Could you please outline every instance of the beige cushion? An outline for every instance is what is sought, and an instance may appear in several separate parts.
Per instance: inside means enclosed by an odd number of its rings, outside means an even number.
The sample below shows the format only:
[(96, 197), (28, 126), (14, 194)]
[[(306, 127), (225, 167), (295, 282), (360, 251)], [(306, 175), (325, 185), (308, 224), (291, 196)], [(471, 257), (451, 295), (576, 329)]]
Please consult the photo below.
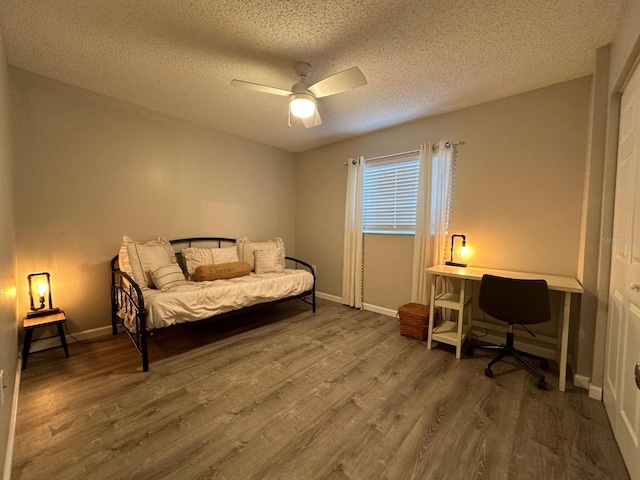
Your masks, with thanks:
[(157, 268), (176, 262), (175, 253), (170, 243), (162, 236), (157, 239), (144, 243), (136, 242), (127, 236), (123, 236), (123, 243), (126, 247), (132, 276), (138, 285), (143, 288), (148, 287), (155, 287), (150, 273)]
[(161, 290), (165, 290), (178, 285), (182, 285), (187, 283), (183, 272), (179, 265), (177, 263), (173, 263), (157, 268), (151, 272), (151, 277), (156, 288)]
[(227, 279), (249, 275), (251, 270), (250, 265), (245, 262), (234, 262), (215, 265), (203, 265), (196, 268), (192, 278), (195, 281), (209, 281), (221, 279)]
[[(126, 273), (133, 278), (133, 274), (131, 268), (127, 247), (126, 241), (123, 241), (120, 248), (118, 256), (118, 266), (120, 270)], [(129, 237), (124, 237), (127, 238)]]
[(266, 250), (254, 250), (255, 270), (256, 274), (267, 273), (280, 273), (284, 272), (285, 266), (285, 259), (284, 250), (280, 249), (268, 249)]
[(212, 248), (202, 248), (190, 247), (182, 250), (182, 255), (187, 272), (188, 277), (191, 278), (195, 272), (196, 268), (200, 266), (238, 262), (239, 260), (236, 246), (230, 246), (232, 247)]
[(282, 250), (284, 255), (285, 248), (283, 239), (279, 237), (265, 242), (251, 242), (247, 237), (241, 237), (236, 240), (236, 245), (238, 252), (238, 256), (239, 260), (249, 263), (252, 271), (255, 269), (254, 251), (259, 250), (268, 250), (277, 249)]

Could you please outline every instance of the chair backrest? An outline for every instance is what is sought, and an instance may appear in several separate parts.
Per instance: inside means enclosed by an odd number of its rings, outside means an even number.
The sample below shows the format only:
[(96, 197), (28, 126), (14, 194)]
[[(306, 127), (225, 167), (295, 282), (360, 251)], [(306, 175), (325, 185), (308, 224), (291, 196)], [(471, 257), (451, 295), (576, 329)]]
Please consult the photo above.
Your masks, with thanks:
[(504, 321), (510, 324), (530, 324), (546, 322), (550, 320), (550, 303), (548, 286), (545, 280), (527, 280), (507, 278), (485, 274), (482, 278), (479, 297), (479, 309), (496, 319)]

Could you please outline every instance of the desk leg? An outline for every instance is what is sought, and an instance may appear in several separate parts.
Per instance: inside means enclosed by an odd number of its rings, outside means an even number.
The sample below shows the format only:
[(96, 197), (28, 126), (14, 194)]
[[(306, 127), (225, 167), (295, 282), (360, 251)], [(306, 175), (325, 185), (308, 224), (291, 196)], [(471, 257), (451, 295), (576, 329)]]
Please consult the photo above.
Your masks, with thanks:
[(431, 287), (430, 302), (429, 315), (428, 332), (427, 347), (430, 351), (432, 348), (432, 336), (434, 327), (435, 317), (434, 313), (435, 309), (436, 282), (437, 277), (435, 274), (431, 274)]
[(464, 324), (465, 297), (466, 295), (466, 279), (461, 279), (460, 284), (460, 297), (458, 310), (457, 315), (458, 315), (457, 332), (456, 357), (457, 359), (461, 359), (462, 343), (463, 343), (462, 336)]
[(571, 296), (571, 292), (564, 292), (564, 303), (562, 321), (561, 327), (560, 344), (559, 373), (559, 391), (564, 392), (566, 387), (567, 364), (568, 352), (568, 344), (569, 330), (570, 316)]

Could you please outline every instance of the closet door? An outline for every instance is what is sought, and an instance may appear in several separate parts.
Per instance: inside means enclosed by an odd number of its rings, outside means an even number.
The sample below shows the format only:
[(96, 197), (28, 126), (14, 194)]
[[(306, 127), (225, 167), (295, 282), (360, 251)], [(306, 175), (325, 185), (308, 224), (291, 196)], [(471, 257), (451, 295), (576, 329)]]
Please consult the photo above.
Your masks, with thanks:
[(615, 436), (632, 479), (640, 480), (640, 377), (640, 367), (636, 367), (640, 358), (640, 69), (636, 69), (622, 97), (617, 170), (612, 256), (606, 348), (604, 398), (605, 405)]

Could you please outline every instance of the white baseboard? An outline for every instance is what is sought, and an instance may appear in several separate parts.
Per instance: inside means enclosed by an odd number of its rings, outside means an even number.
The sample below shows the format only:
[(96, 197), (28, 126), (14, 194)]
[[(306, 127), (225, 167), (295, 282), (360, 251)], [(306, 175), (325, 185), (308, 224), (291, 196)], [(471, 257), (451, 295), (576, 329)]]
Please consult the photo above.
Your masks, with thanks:
[(21, 370), (21, 358), (18, 358), (17, 361), (13, 395), (11, 412), (8, 435), (7, 447), (6, 451), (3, 476), (3, 480), (10, 480), (11, 476), (13, 453), (17, 416), (19, 391), (20, 390)]
[(397, 313), (397, 311), (384, 307), (380, 307), (375, 305), (369, 304), (363, 304), (363, 309), (395, 318)]
[(596, 399), (594, 400), (602, 401), (603, 399), (603, 389), (594, 385), (589, 385), (588, 392), (589, 398)]
[(342, 303), (342, 301), (341, 297), (336, 296), (321, 292), (316, 292), (316, 296), (323, 299), (338, 303)]
[[(106, 326), (74, 333), (73, 334), (74, 339), (70, 335), (65, 335), (66, 343), (71, 343), (76, 342), (76, 339), (81, 341), (110, 334), (112, 331), (112, 326)], [(58, 336), (36, 341), (38, 339), (33, 339), (31, 346), (30, 353), (41, 351), (60, 346), (60, 340)]]
[[(76, 339), (80, 341), (111, 334), (112, 326), (106, 326), (93, 329), (73, 333), (73, 338), (68, 335), (64, 335), (67, 343), (74, 343)], [(55, 336), (54, 337), (32, 342), (30, 352), (33, 353), (61, 346), (59, 337)], [(363, 310), (371, 311), (392, 317), (396, 317), (396, 311), (390, 309), (369, 304), (363, 304)], [(342, 303), (342, 298), (337, 296), (321, 292), (316, 292), (316, 297), (338, 303)]]
[[(363, 310), (371, 311), (395, 318), (397, 311), (384, 307), (377, 306), (372, 304), (368, 304), (364, 303), (363, 306)], [(342, 298), (337, 296), (324, 293), (320, 292), (316, 292), (317, 297), (338, 303), (342, 303)]]
[(591, 383), (591, 378), (586, 376), (575, 374), (573, 380), (573, 382), (576, 387), (587, 389), (589, 398), (596, 399), (594, 400), (602, 401), (603, 395), (603, 391), (601, 387), (596, 386)]
[(574, 374), (573, 382), (574, 386), (588, 390), (590, 385), (590, 377), (589, 377), (582, 375), (576, 374), (575, 376)]

